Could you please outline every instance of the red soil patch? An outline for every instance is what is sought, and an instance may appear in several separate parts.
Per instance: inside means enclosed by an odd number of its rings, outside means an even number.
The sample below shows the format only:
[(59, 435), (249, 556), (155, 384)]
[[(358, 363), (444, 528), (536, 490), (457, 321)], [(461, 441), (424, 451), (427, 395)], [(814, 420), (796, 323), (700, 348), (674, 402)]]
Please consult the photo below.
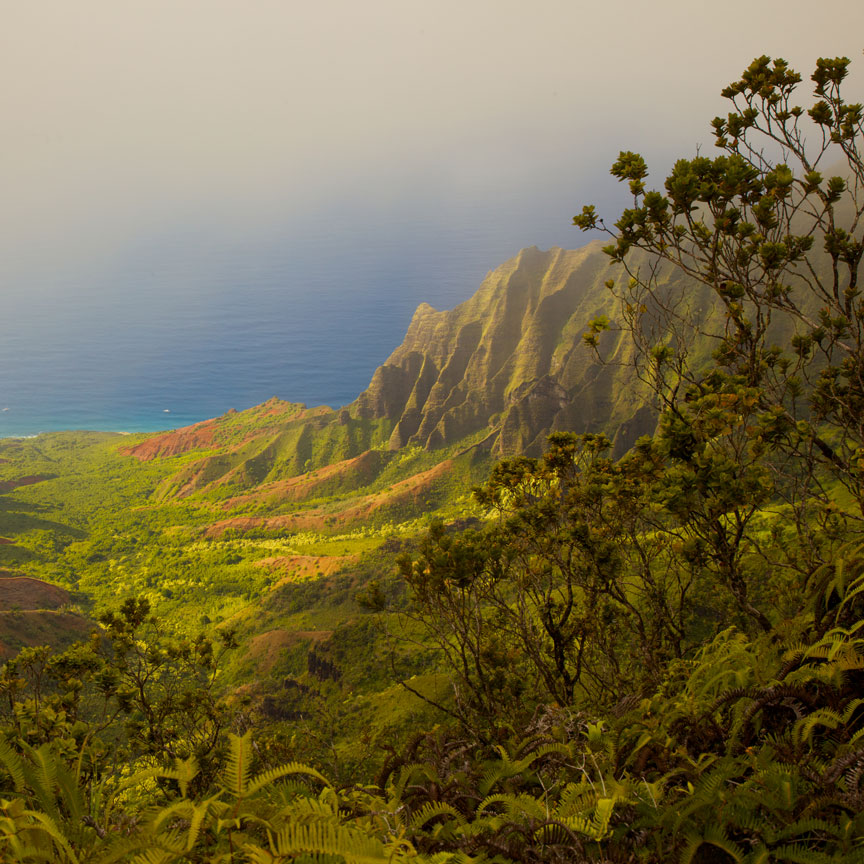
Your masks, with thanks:
[(20, 487), (32, 485), (51, 478), (47, 475), (30, 475), (12, 480), (0, 481), (0, 493), (8, 492)]
[(356, 563), (358, 557), (353, 555), (339, 556), (312, 556), (297, 555), (291, 556), (268, 557), (255, 562), (255, 566), (267, 568), (274, 571), (281, 571), (285, 574), (273, 587), (295, 581), (321, 576), (328, 576), (350, 563)]
[(14, 656), (24, 647), (47, 645), (57, 650), (62, 650), (74, 642), (86, 638), (94, 628), (93, 623), (85, 618), (69, 613), (46, 610), (26, 611), (0, 612), (0, 660), (7, 660)]
[(342, 527), (352, 523), (366, 520), (381, 507), (416, 500), (425, 493), (435, 480), (448, 473), (453, 464), (449, 459), (432, 468), (393, 485), (390, 489), (377, 494), (364, 496), (339, 510), (316, 508), (295, 513), (269, 517), (236, 517), (219, 521), (208, 526), (204, 532), (207, 537), (220, 537), (228, 528), (243, 532), (258, 528), (268, 530), (315, 531), (329, 527)]
[(254, 661), (259, 671), (266, 674), (275, 664), (280, 654), (295, 645), (300, 641), (319, 642), (329, 639), (333, 631), (322, 630), (316, 631), (290, 631), (277, 629), (263, 633), (250, 640), (246, 654), (249, 659)]
[[(217, 434), (222, 426), (220, 422), (223, 418), (217, 417), (151, 437), (140, 443), (123, 449), (119, 452), (133, 456), (141, 461), (150, 461), (156, 458), (164, 458), (199, 449), (207, 449), (218, 445)], [(241, 414), (251, 420), (259, 420), (263, 418), (280, 418), (286, 420), (297, 420), (332, 413), (332, 409), (326, 406), (310, 409), (295, 403), (284, 402), (275, 397)], [(238, 449), (244, 443), (272, 433), (280, 425), (276, 423), (262, 428), (251, 427), (240, 443), (235, 445), (232, 449)], [(238, 415), (237, 411), (231, 411), (227, 414)], [(232, 425), (228, 428), (235, 431), (237, 427)]]
[(316, 491), (333, 478), (346, 479), (356, 476), (361, 482), (371, 480), (380, 462), (380, 456), (373, 451), (366, 451), (356, 457), (331, 464), (307, 473), (284, 480), (261, 485), (255, 491), (227, 499), (222, 505), (223, 510), (230, 510), (243, 505), (252, 504), (275, 503), (281, 501), (301, 501), (314, 497)]
[(14, 545), (13, 540), (12, 540), (8, 538), (0, 537), (0, 545)]
[(216, 420), (213, 419), (154, 436), (133, 446), (121, 448), (119, 452), (132, 456), (143, 462), (151, 461), (157, 458), (166, 458), (198, 449), (206, 449), (212, 446), (215, 433), (217, 429)]
[(26, 576), (15, 575), (0, 579), (0, 611), (8, 611), (13, 609), (28, 610), (37, 610), (56, 609), (68, 603), (71, 596), (67, 591), (57, 586)]
[[(227, 412), (247, 419), (245, 427), (239, 423), (224, 425), (223, 418), (214, 418), (198, 424), (155, 436), (120, 451), (144, 461), (171, 456), (199, 449), (225, 448), (217, 456), (207, 456), (188, 466), (171, 480), (183, 484), (172, 493), (172, 497), (185, 497), (192, 493), (231, 483), (246, 471), (245, 460), (231, 468), (218, 467), (215, 478), (208, 479), (209, 467), (223, 458), (226, 454), (239, 452), (246, 444), (278, 434), (287, 424), (330, 415), (334, 411), (326, 405), (307, 410), (303, 405), (285, 402), (274, 398), (245, 412)], [(243, 438), (229, 442), (225, 439), (241, 433)]]

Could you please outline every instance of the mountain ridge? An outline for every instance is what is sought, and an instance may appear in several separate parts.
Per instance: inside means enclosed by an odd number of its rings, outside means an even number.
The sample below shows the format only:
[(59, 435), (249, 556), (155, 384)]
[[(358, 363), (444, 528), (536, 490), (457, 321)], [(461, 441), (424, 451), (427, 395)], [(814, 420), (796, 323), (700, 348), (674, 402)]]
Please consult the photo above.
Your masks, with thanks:
[(563, 428), (619, 434), (618, 449), (628, 449), (639, 435), (654, 427), (650, 412), (640, 411), (648, 395), (640, 392), (634, 376), (622, 374), (622, 365), (602, 366), (582, 343), (581, 336), (592, 317), (609, 312), (609, 296), (605, 286), (609, 264), (598, 241), (576, 250), (527, 248), (489, 273), (473, 296), (453, 309), (440, 311), (423, 302), (417, 307), (402, 342), (376, 371), (369, 386), (349, 408), (354, 417), (370, 419), (388, 418), (395, 425), (386, 446), (393, 451), (409, 444), (435, 450), (486, 429), (499, 429), (490, 446), (499, 454), (541, 450), (549, 431)]
[(386, 455), (410, 446), (432, 451), (478, 446), (495, 458), (523, 453), (539, 455), (552, 431), (603, 432), (612, 439), (615, 456), (627, 451), (639, 436), (652, 432), (657, 418), (649, 394), (636, 375), (636, 350), (623, 331), (602, 333), (600, 349), (612, 362), (601, 362), (581, 339), (590, 321), (599, 315), (612, 316), (612, 298), (606, 286), (611, 266), (599, 240), (575, 250), (526, 248), (488, 273), (474, 295), (452, 309), (439, 310), (420, 302), (400, 343), (374, 373), (368, 387), (350, 404), (339, 409), (303, 406), (274, 398), (244, 412), (233, 412), (177, 430), (157, 434), (123, 448), (123, 452), (144, 461), (201, 453), (200, 458), (183, 464), (160, 488), (159, 496), (182, 497), (207, 490), (247, 488), (282, 481), (376, 450), (378, 471), (387, 463)]

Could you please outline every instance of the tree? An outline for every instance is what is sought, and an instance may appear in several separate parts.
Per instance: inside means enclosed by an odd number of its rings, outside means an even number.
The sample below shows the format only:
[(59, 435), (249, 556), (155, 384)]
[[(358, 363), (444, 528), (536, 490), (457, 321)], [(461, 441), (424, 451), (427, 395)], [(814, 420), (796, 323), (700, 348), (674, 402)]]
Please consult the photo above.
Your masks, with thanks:
[[(808, 111), (793, 102), (800, 76), (783, 61), (760, 57), (724, 92), (733, 110), (712, 122), (721, 156), (678, 160), (660, 192), (647, 189), (647, 165), (638, 153), (622, 152), (611, 173), (629, 184), (634, 202), (609, 229), (590, 205), (574, 221), (581, 229), (604, 229), (613, 239), (605, 250), (624, 275), (607, 283), (618, 303), (614, 324), (604, 315), (590, 322), (584, 341), (602, 356), (604, 330), (618, 326), (637, 343), (637, 374), (651, 386), (658, 410), (658, 429), (615, 464), (606, 458), (597, 436), (554, 436), (545, 459), (504, 462), (476, 497), (495, 518), (483, 533), (454, 537), (441, 530), (430, 534), (418, 560), (402, 565), (416, 603), (479, 712), (512, 702), (512, 684), (502, 687), (508, 665), (525, 696), (564, 704), (603, 705), (656, 686), (670, 659), (686, 657), (724, 627), (764, 633), (806, 608), (809, 583), (842, 544), (864, 528), (864, 306), (860, 297), (859, 271), (864, 245), (864, 165), (860, 154), (862, 106), (846, 102), (841, 92), (849, 60), (819, 60), (814, 75), (816, 101)], [(805, 140), (815, 130), (816, 146)]]
[[(573, 222), (584, 230), (599, 228), (613, 237), (605, 252), (625, 270), (624, 277), (607, 283), (619, 304), (619, 322), (640, 347), (639, 374), (651, 385), (661, 412), (660, 433), (681, 465), (696, 466), (696, 458), (726, 458), (738, 480), (761, 473), (766, 497), (783, 501), (797, 533), (793, 556), (771, 562), (809, 575), (829, 556), (833, 543), (860, 529), (864, 508), (864, 314), (859, 277), (864, 241), (864, 162), (861, 155), (862, 105), (845, 101), (842, 91), (849, 58), (820, 59), (812, 76), (816, 100), (807, 110), (794, 100), (801, 77), (783, 60), (755, 59), (740, 79), (722, 90), (733, 110), (712, 122), (716, 145), (724, 155), (678, 160), (660, 192), (647, 187), (648, 168), (639, 154), (622, 151), (611, 173), (628, 184), (634, 200), (610, 230), (590, 205)], [(745, 523), (726, 512), (712, 530), (715, 550), (727, 546), (727, 582), (739, 593), (748, 586), (735, 572), (739, 546), (752, 540)], [(713, 301), (717, 314), (697, 320), (688, 301), (700, 291)], [(596, 350), (609, 319), (592, 322), (585, 339)], [(670, 290), (665, 275), (670, 267), (688, 279), (682, 294)], [(694, 334), (715, 342), (710, 356), (693, 352)], [(754, 609), (753, 618), (766, 628), (769, 620)], [(844, 495), (852, 507), (837, 507)], [(714, 416), (706, 433), (699, 426)], [(742, 595), (741, 608), (753, 605)]]
[[(661, 192), (646, 190), (647, 165), (637, 153), (621, 152), (610, 173), (629, 184), (634, 203), (609, 230), (590, 205), (573, 222), (584, 230), (600, 228), (614, 237), (605, 252), (626, 270), (627, 279), (608, 284), (621, 304), (623, 325), (639, 342), (662, 408), (673, 413), (702, 389), (716, 392), (733, 383), (758, 389), (758, 410), (770, 427), (771, 443), (818, 462), (852, 494), (860, 513), (864, 505), (860, 462), (864, 440), (864, 309), (860, 296), (859, 273), (864, 244), (864, 162), (861, 155), (862, 105), (846, 103), (840, 90), (848, 72), (849, 58), (819, 59), (814, 75), (816, 101), (807, 111), (793, 100), (800, 77), (784, 60), (755, 59), (740, 79), (722, 90), (733, 110), (712, 122), (716, 145), (725, 154), (714, 159), (701, 156), (677, 161)], [(722, 326), (711, 367), (691, 363), (669, 336), (676, 332), (674, 310), (663, 290), (658, 262), (666, 262), (707, 288), (722, 310)], [(659, 307), (669, 328), (647, 340), (644, 319)], [(649, 265), (632, 265), (634, 249), (649, 253)], [(595, 345), (602, 320), (587, 337)], [(807, 132), (819, 137), (815, 147), (807, 142)]]
[(115, 775), (123, 765), (168, 766), (175, 761), (195, 757), (201, 771), (196, 782), (208, 783), (219, 767), (231, 715), (216, 693), (218, 669), (224, 653), (237, 645), (233, 632), (221, 632), (218, 646), (202, 634), (193, 640), (175, 640), (161, 635), (146, 598), (128, 598), (117, 612), (106, 612), (89, 640), (55, 655), (46, 647), (25, 649), (0, 669), (0, 731), (14, 746), (26, 749), (49, 744), (96, 788), (105, 776)]
[(615, 463), (605, 455), (611, 444), (604, 436), (561, 433), (551, 436), (549, 449), (542, 459), (518, 458), (500, 463), (484, 486), (474, 491), (479, 503), (496, 518), (485, 530), (456, 536), (437, 526), (422, 544), (418, 560), (402, 559), (402, 574), (412, 590), (414, 602), (458, 676), (465, 706), (489, 716), (511, 714), (521, 700), (528, 709), (538, 701), (572, 705), (577, 700), (595, 705), (615, 704), (623, 694), (638, 692), (658, 680), (667, 661), (682, 655), (689, 643), (688, 596), (700, 577), (700, 568), (677, 560), (673, 548), (678, 538), (656, 530), (650, 461), (641, 457)]

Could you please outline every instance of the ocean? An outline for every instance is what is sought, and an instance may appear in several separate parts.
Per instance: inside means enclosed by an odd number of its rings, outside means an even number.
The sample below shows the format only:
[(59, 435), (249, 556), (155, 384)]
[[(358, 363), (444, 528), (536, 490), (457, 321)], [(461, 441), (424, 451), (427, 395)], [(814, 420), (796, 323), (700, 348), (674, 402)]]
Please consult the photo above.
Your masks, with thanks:
[(67, 268), (61, 259), (44, 268), (8, 267), (3, 274), (3, 323), (0, 338), (0, 437), (29, 436), (51, 430), (76, 429), (137, 432), (176, 428), (235, 409), (242, 410), (274, 396), (295, 402), (336, 407), (350, 403), (367, 385), (373, 373), (401, 341), (414, 309), (422, 301), (447, 309), (471, 296), (487, 272), (528, 245), (577, 245), (581, 240), (575, 230), (549, 216), (515, 213), (483, 219), (468, 208), (465, 219), (456, 222), (433, 218), (359, 223), (322, 217), (301, 227), (278, 227), (231, 236), (224, 232), (188, 229), (139, 238), (94, 260), (76, 258)]

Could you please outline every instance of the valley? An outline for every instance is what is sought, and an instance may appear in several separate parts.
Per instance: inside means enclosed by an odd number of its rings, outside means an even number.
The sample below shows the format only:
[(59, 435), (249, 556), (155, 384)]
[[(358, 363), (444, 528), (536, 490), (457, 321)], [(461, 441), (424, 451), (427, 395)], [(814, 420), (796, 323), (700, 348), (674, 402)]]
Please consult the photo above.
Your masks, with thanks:
[[(563, 864), (567, 862), (742, 864), (864, 862), (864, 313), (860, 285), (864, 108), (839, 96), (849, 59), (819, 59), (813, 78), (817, 100), (805, 115), (824, 131), (811, 159), (798, 126), (806, 110), (789, 102), (801, 79), (784, 61), (762, 56), (722, 92), (733, 112), (711, 123), (720, 156), (678, 160), (660, 192), (648, 189), (645, 159), (625, 150), (611, 167), (634, 199), (612, 228), (587, 204), (573, 222), (610, 240), (571, 251), (530, 247), (489, 273), (475, 295), (450, 311), (420, 304), (404, 338), (353, 403), (335, 409), (272, 399), (254, 407), (149, 436), (76, 431), (0, 441), (0, 858), (12, 861), (295, 864)], [(839, 150), (848, 176), (825, 176), (812, 167)], [(755, 146), (779, 139), (799, 173)]]

